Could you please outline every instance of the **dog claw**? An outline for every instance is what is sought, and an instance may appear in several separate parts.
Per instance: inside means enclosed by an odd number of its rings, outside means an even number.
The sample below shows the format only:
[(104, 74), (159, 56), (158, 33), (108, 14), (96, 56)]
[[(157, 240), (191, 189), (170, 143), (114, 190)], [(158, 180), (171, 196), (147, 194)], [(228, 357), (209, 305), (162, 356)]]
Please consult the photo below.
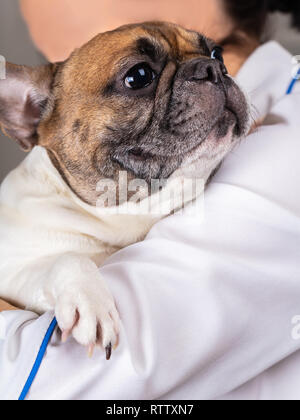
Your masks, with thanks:
[(106, 350), (106, 360), (110, 360), (112, 352), (112, 345), (111, 343), (106, 347), (105, 352)]
[(62, 343), (66, 343), (71, 334), (71, 331), (69, 330), (63, 330), (62, 332), (61, 339)]
[(92, 344), (88, 347), (88, 357), (91, 358), (92, 358), (94, 352), (95, 346), (96, 345)]

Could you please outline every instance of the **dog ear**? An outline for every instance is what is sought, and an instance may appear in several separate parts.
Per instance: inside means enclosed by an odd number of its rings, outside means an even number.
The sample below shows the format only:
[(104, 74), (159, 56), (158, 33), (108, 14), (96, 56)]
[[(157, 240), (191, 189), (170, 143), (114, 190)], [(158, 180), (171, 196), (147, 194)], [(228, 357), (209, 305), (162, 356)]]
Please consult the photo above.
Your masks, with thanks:
[(6, 63), (6, 74), (4, 79), (0, 81), (0, 126), (5, 134), (17, 141), (24, 151), (30, 151), (38, 142), (37, 128), (51, 92), (51, 88), (58, 64), (51, 64), (34, 68)]

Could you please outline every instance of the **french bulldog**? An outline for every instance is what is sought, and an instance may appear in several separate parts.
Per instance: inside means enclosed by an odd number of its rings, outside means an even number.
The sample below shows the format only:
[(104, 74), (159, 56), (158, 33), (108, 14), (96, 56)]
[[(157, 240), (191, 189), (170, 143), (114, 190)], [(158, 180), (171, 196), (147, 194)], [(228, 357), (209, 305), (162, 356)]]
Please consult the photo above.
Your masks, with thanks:
[(109, 213), (111, 209), (121, 209), (134, 195), (132, 191), (125, 198), (119, 194), (114, 204), (101, 200), (102, 188), (98, 185), (103, 179), (115, 183), (119, 191), (120, 172), (126, 174), (128, 183), (138, 178), (144, 182), (142, 201), (147, 199), (145, 192), (153, 180), (168, 180), (152, 196), (169, 187), (168, 182), (181, 180), (187, 173), (208, 182), (224, 158), (249, 131), (249, 105), (243, 92), (228, 74), (222, 56), (222, 49), (202, 34), (169, 23), (149, 22), (144, 24), (128, 25), (99, 35), (73, 53), (66, 61), (33, 68), (6, 63), (6, 80), (0, 80), (0, 122), (3, 132), (18, 142), (23, 149), (31, 152), (22, 164), (5, 179), (0, 192), (0, 296), (20, 306), (42, 313), (48, 310), (54, 310), (64, 341), (71, 334), (81, 344), (92, 350), (95, 345), (102, 345), (108, 360), (118, 341), (120, 319), (114, 300), (99, 270), (106, 258), (121, 248), (143, 239), (160, 217), (157, 213), (141, 214)]

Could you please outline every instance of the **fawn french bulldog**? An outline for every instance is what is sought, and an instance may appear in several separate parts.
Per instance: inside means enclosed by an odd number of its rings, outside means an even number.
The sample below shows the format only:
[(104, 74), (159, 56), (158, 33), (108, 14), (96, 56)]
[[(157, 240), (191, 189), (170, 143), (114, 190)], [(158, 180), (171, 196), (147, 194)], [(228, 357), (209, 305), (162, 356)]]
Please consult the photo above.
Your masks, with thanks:
[[(91, 348), (98, 343), (105, 349), (108, 359), (118, 340), (120, 321), (114, 300), (98, 269), (107, 257), (119, 249), (142, 239), (159, 217), (151, 212), (147, 215), (115, 214), (104, 211), (108, 204), (99, 205), (100, 194), (99, 181), (106, 179), (117, 182), (120, 172), (126, 172), (128, 181), (139, 178), (148, 186), (154, 179), (167, 181), (166, 188), (174, 181), (181, 180), (187, 171), (207, 183), (224, 158), (249, 130), (249, 106), (242, 91), (228, 74), (222, 58), (222, 50), (212, 41), (200, 34), (169, 23), (152, 22), (125, 26), (113, 31), (99, 35), (73, 53), (67, 61), (34, 68), (7, 64), (7, 78), (0, 81), (0, 122), (3, 132), (18, 142), (23, 149), (31, 152), (22, 164), (5, 179), (0, 192), (0, 296), (18, 305), (39, 312), (54, 309), (64, 340), (70, 333), (80, 343)], [(120, 209), (131, 197), (124, 199), (119, 197), (113, 206)]]

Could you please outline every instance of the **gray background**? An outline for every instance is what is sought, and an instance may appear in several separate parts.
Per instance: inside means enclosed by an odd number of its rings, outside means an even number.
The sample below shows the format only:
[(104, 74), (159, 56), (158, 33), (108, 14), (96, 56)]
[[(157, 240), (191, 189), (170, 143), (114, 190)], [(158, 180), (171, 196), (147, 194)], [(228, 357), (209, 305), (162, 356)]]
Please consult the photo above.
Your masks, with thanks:
[[(19, 12), (18, 4), (18, 0), (0, 0), (0, 55), (4, 56), (6, 60), (18, 64), (36, 65), (43, 62), (43, 58), (35, 49), (31, 41), (25, 25)], [(15, 168), (25, 155), (13, 141), (0, 134), (0, 182), (11, 169)]]
[[(3, 55), (9, 61), (19, 64), (35, 65), (43, 62), (43, 57), (35, 49), (31, 41), (24, 23), (20, 15), (18, 7), (18, 0), (0, 0), (0, 55)], [(286, 16), (274, 15), (270, 21), (268, 32), (271, 37), (278, 40), (294, 54), (300, 54), (300, 34), (289, 29), (289, 20)], [(19, 147), (0, 133), (0, 183), (10, 170), (17, 166), (24, 156), (23, 152), (19, 151)]]

